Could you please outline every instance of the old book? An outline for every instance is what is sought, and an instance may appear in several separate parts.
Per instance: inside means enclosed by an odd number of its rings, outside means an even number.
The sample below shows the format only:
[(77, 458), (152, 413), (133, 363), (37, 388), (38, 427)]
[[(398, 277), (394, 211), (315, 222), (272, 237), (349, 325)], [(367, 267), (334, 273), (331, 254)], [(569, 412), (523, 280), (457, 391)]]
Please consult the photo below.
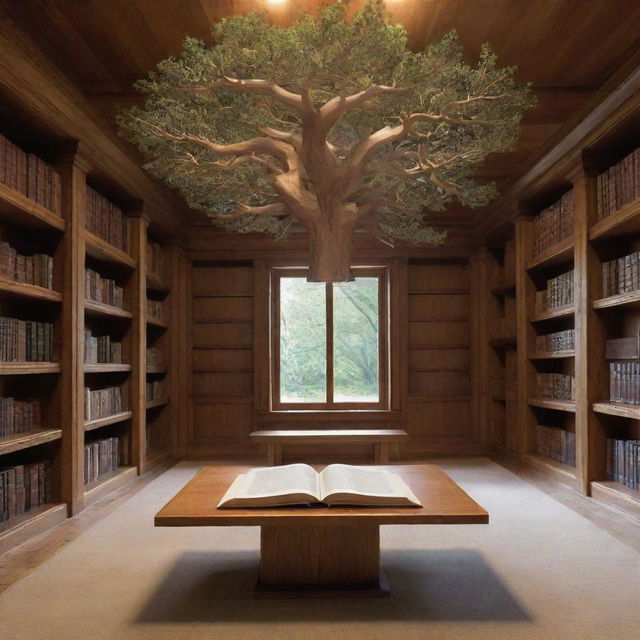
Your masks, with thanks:
[(407, 484), (396, 474), (384, 470), (340, 464), (329, 465), (320, 474), (307, 464), (292, 464), (277, 467), (253, 469), (247, 473), (238, 475), (216, 507), (221, 508), (268, 507), (302, 504), (321, 503), (328, 505), (384, 506), (422, 506)]

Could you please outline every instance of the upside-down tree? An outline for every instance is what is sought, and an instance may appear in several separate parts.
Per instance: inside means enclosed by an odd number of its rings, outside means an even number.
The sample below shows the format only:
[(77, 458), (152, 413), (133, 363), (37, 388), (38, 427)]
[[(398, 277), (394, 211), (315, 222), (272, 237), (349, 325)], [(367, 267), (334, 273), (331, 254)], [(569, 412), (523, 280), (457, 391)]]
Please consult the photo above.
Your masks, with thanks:
[(398, 238), (435, 245), (444, 242), (445, 234), (425, 226), (422, 212), (440, 210), (453, 200), (472, 207), (486, 205), (495, 195), (495, 185), (475, 182), (473, 172), (489, 153), (511, 149), (518, 137), (521, 114), (535, 102), (529, 85), (514, 83), (514, 67), (499, 68), (488, 45), (483, 45), (476, 67), (464, 63), (461, 46), (454, 31), (420, 52), (409, 51), (404, 27), (389, 22), (381, 0), (374, 0), (348, 22), (343, 3), (330, 5), (316, 18), (306, 14), (288, 29), (271, 26), (263, 15), (253, 14), (223, 20), (213, 26), (215, 44), (209, 48), (200, 40), (187, 37), (181, 57), (164, 60), (136, 87), (147, 96), (145, 104), (122, 113), (119, 122), (128, 137), (140, 148), (147, 160), (146, 169), (183, 193), (189, 205), (208, 214), (218, 226), (238, 232), (264, 232), (280, 239), (293, 230), (307, 229), (310, 248), (310, 281), (342, 281), (350, 278), (351, 242), (354, 231), (368, 232), (386, 241)]

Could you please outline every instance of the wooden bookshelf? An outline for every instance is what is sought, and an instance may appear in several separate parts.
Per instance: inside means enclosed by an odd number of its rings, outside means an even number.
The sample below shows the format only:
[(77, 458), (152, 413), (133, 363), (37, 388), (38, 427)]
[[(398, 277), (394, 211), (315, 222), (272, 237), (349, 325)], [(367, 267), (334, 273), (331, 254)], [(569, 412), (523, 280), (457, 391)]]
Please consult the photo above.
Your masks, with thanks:
[(591, 481), (591, 496), (600, 501), (632, 514), (637, 518), (640, 518), (640, 491), (632, 489), (619, 482), (609, 480)]
[(529, 406), (550, 409), (567, 412), (575, 413), (576, 409), (576, 405), (575, 401), (560, 399), (536, 398), (529, 398), (528, 401)]
[(14, 297), (29, 300), (42, 302), (59, 303), (62, 301), (62, 294), (57, 291), (43, 287), (26, 283), (20, 283), (0, 276), (0, 297)]
[(562, 241), (546, 249), (545, 251), (528, 261), (526, 269), (531, 270), (556, 266), (570, 263), (573, 259), (574, 245), (574, 238), (567, 238)]
[(607, 309), (619, 307), (634, 308), (640, 308), (640, 291), (634, 291), (598, 299), (593, 301), (593, 309)]
[(48, 503), (32, 509), (16, 517), (10, 519), (0, 524), (0, 554), (39, 534), (44, 532), (62, 522), (67, 518), (67, 505), (62, 503)]
[(604, 218), (594, 223), (589, 230), (589, 240), (593, 241), (597, 240), (610, 239), (640, 232), (640, 197)]
[(89, 315), (116, 318), (130, 319), (134, 316), (131, 312), (124, 309), (103, 303), (97, 302), (86, 298), (84, 302), (85, 313)]
[(89, 431), (128, 420), (132, 418), (132, 411), (128, 410), (116, 413), (106, 417), (85, 421), (84, 426), (84, 431)]
[(574, 304), (534, 313), (531, 317), (530, 322), (540, 322), (565, 318), (569, 318), (573, 316), (575, 312)]
[(136, 268), (136, 262), (130, 255), (108, 243), (107, 241), (95, 235), (88, 231), (85, 231), (85, 243), (87, 255), (100, 261), (110, 263), (118, 266), (127, 268), (132, 270)]
[(61, 232), (65, 231), (65, 220), (61, 217), (20, 193), (15, 191), (0, 182), (0, 219), (27, 228), (35, 228), (52, 231)]
[(148, 315), (147, 314), (146, 319), (147, 324), (156, 328), (163, 329), (168, 329), (168, 324), (164, 320)]
[(530, 355), (530, 359), (535, 360), (560, 359), (565, 358), (571, 358), (575, 357), (575, 350), (564, 350), (566, 351), (544, 352), (535, 352)]
[(62, 429), (36, 429), (29, 431), (0, 437), (0, 455), (4, 455), (57, 440), (62, 439)]
[(101, 475), (95, 482), (85, 485), (84, 492), (84, 502), (86, 506), (93, 504), (101, 500), (134, 480), (137, 475), (137, 471), (136, 467), (130, 466), (120, 466), (119, 468), (111, 472)]
[(85, 373), (105, 373), (126, 372), (130, 372), (132, 369), (132, 365), (119, 363), (85, 363), (83, 368)]
[(159, 399), (146, 402), (146, 407), (147, 409), (151, 409), (165, 406), (169, 403), (169, 399), (167, 398), (161, 398), (163, 399)]
[(163, 279), (159, 274), (151, 273), (147, 273), (146, 280), (146, 285), (148, 290), (157, 292), (163, 294), (168, 293), (170, 289)]
[(576, 484), (576, 470), (575, 468), (552, 459), (535, 454), (528, 454), (524, 460), (537, 471), (549, 478), (571, 488), (575, 488)]
[(61, 367), (59, 363), (55, 362), (0, 362), (0, 375), (22, 375), (49, 374), (60, 373)]
[(611, 415), (636, 420), (640, 420), (640, 405), (635, 405), (605, 402), (593, 403), (593, 411), (597, 413)]

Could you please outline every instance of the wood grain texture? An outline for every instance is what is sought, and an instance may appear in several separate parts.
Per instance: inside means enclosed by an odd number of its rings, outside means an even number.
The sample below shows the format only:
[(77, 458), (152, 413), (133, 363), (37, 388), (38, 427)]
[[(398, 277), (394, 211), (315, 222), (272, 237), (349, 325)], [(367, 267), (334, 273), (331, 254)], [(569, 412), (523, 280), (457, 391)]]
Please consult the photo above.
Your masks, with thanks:
[(297, 526), (313, 527), (328, 526), (376, 526), (386, 524), (486, 524), (489, 517), (486, 511), (471, 499), (460, 487), (435, 465), (396, 465), (382, 468), (401, 475), (424, 506), (417, 508), (362, 508), (334, 507), (328, 508), (286, 507), (274, 509), (217, 509), (216, 505), (236, 475), (247, 471), (249, 467), (205, 467), (157, 513), (154, 520), (155, 526)]
[(380, 570), (380, 538), (378, 526), (340, 526), (320, 527), (298, 526), (283, 527), (279, 526), (262, 526), (260, 542), (261, 550), (259, 580), (259, 585), (303, 585), (368, 584), (377, 582)]

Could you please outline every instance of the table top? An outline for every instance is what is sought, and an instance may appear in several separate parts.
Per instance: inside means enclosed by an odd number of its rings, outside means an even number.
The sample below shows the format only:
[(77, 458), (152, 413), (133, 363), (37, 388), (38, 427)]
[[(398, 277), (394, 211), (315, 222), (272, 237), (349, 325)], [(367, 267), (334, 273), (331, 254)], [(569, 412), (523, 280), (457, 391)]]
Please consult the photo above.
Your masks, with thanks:
[(247, 471), (252, 467), (236, 466), (204, 467), (155, 515), (154, 526), (336, 526), (402, 524), (487, 524), (489, 519), (488, 513), (460, 488), (453, 480), (434, 464), (419, 465), (392, 465), (371, 467), (377, 469), (385, 469), (400, 475), (422, 503), (423, 507), (349, 507), (297, 506), (264, 508), (217, 509), (216, 505), (237, 475)]

